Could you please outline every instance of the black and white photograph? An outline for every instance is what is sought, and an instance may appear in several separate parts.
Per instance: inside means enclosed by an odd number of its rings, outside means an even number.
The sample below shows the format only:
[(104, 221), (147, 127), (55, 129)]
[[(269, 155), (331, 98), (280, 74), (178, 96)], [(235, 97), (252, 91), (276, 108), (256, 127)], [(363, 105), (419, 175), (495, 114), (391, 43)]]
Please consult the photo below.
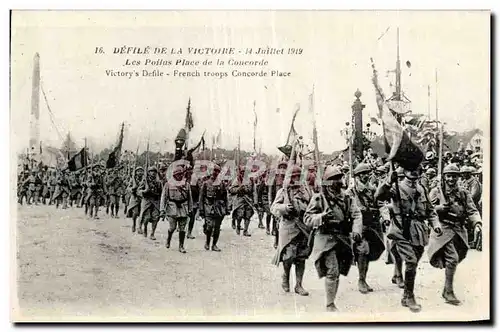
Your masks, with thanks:
[(490, 118), (491, 11), (484, 10), (411, 11), (407, 10), (162, 10), (148, 11), (92, 10), (12, 10), (10, 33), (10, 134), (11, 322), (469, 322), (490, 320)]

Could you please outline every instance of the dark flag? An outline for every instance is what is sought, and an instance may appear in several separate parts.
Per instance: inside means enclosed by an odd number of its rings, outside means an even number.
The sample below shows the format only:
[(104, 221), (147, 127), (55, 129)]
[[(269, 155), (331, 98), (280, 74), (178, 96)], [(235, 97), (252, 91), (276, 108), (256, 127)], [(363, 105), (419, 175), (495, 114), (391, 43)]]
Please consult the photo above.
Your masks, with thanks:
[(116, 146), (110, 154), (109, 153), (108, 159), (106, 163), (106, 168), (113, 168), (117, 166), (120, 161), (123, 138), (124, 124), (122, 124), (119, 138)]
[(384, 101), (385, 99), (384, 95), (379, 85), (376, 71), (373, 64), (373, 82), (376, 92), (376, 98), (382, 122), (386, 152), (388, 155), (387, 160), (396, 162), (405, 169), (410, 170), (416, 170), (424, 158), (423, 152), (410, 138)]
[(68, 169), (71, 171), (76, 171), (87, 166), (88, 164), (88, 160), (86, 150), (87, 149), (83, 148), (75, 155), (68, 161)]

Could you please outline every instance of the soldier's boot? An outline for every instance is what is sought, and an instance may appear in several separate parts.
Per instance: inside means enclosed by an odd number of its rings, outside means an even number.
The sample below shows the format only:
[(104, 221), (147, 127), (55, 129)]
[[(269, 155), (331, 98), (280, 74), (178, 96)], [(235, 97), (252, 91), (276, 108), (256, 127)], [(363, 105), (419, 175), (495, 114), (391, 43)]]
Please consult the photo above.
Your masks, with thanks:
[(399, 288), (404, 289), (404, 282), (402, 274), (402, 265), (403, 263), (400, 257), (396, 258), (395, 256), (394, 263), (394, 274), (392, 279), (392, 283), (397, 285)]
[(250, 237), (251, 235), (248, 231), (249, 226), (250, 222), (250, 220), (249, 219), (245, 219), (244, 222), (244, 230), (243, 235), (247, 237)]
[(457, 268), (453, 266), (446, 266), (445, 271), (445, 284), (442, 296), (445, 300), (446, 303), (457, 306), (461, 304), (461, 301), (455, 296), (453, 288), (453, 281), (456, 269)]
[(284, 269), (282, 277), (282, 288), (284, 291), (285, 292), (290, 292), (290, 272), (292, 265), (293, 264), (287, 261), (288, 262), (283, 262), (283, 267)]
[(196, 215), (196, 211), (193, 211), (190, 215), (189, 217), (188, 226), (187, 238), (190, 239), (194, 239), (196, 238), (192, 235), (192, 231), (194, 227), (194, 224)]
[(212, 235), (212, 228), (210, 227), (206, 227), (206, 231), (205, 232), (206, 238), (204, 247), (206, 251), (210, 250), (210, 243)]
[(115, 207), (115, 218), (119, 218), (119, 204), (117, 203)]
[(158, 221), (154, 221), (156, 222), (152, 222), (152, 229), (150, 237), (151, 240), (156, 240), (155, 233), (157, 227)]
[(94, 209), (94, 213), (93, 218), (97, 220), (98, 218), (99, 220), (98, 211), (98, 206), (95, 206)]
[(236, 221), (234, 217), (232, 219), (232, 229), (236, 229)]
[(373, 287), (372, 289), (366, 282), (366, 277), (368, 269), (368, 257), (365, 255), (359, 255), (357, 263), (358, 265), (359, 274), (358, 287), (359, 291), (363, 294), (366, 294), (373, 291)]
[(339, 277), (336, 277), (327, 275), (325, 279), (326, 301), (326, 310), (329, 312), (337, 312), (338, 310), (335, 304), (336, 295), (338, 290), (339, 282)]
[(404, 285), (405, 283), (404, 293), (403, 297), (401, 301), (402, 306), (409, 308), (411, 312), (421, 312), (421, 305), (417, 303), (414, 294), (414, 290), (416, 271), (416, 267), (408, 270), (408, 266), (405, 272), (405, 276)]
[(273, 245), (274, 249), (277, 249), (278, 245), (279, 235), (279, 231), (277, 230), (275, 230), (275, 234), (274, 239), (275, 240)]
[(277, 221), (275, 217), (273, 217), (272, 220), (272, 230), (271, 235), (276, 236), (277, 232), (278, 232), (278, 228)]
[(148, 226), (149, 222), (147, 219), (143, 224), (144, 229), (143, 234), (143, 235), (146, 239), (148, 235)]
[(176, 230), (168, 230), (167, 236), (166, 247), (166, 248), (170, 248), (172, 237), (175, 231)]
[(111, 218), (114, 218), (114, 204), (110, 204), (109, 209), (108, 207), (108, 212), (110, 209), (111, 214)]
[(124, 210), (123, 211), (125, 216), (126, 216), (127, 212), (128, 205), (126, 203), (124, 206)]
[(68, 207), (68, 197), (63, 197), (62, 199), (63, 203), (61, 204), (63, 204), (62, 209), (67, 209)]
[(138, 217), (134, 216), (132, 218), (133, 223), (132, 224), (132, 232), (135, 233), (136, 229), (137, 218)]
[(109, 204), (110, 203), (106, 204), (106, 214), (109, 215)]
[(296, 283), (295, 290), (294, 288), (295, 292), (296, 293), (302, 296), (308, 296), (310, 292), (308, 292), (303, 288), (302, 283), (305, 270), (305, 261), (300, 260), (302, 261), (299, 261), (295, 262)]
[(220, 252), (222, 250), (218, 248), (217, 245), (220, 233), (220, 227), (216, 227), (213, 231), (213, 238), (212, 251)]
[(236, 224), (236, 234), (239, 235), (240, 235), (241, 227), (241, 219), (237, 219)]
[(186, 233), (185, 231), (180, 231), (179, 234), (179, 252), (184, 253), (186, 253), (186, 250), (184, 248), (184, 244)]
[(259, 229), (263, 229), (265, 228), (263, 224), (263, 212), (260, 212), (259, 210), (258, 216), (259, 222), (258, 227)]
[(270, 214), (266, 214), (266, 234), (269, 235), (270, 235), (270, 228), (271, 216)]

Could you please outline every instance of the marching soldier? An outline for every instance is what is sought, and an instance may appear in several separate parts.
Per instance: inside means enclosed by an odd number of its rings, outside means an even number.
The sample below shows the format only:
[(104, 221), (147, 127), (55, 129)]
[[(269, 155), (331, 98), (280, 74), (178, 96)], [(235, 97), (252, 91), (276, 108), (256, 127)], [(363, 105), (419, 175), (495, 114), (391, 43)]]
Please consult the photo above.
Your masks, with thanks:
[(70, 197), (71, 188), (69, 182), (69, 171), (70, 170), (66, 169), (62, 172), (58, 174), (57, 183), (54, 195), (54, 199), (56, 200), (56, 208), (58, 208), (61, 201), (63, 205), (61, 209), (67, 209), (68, 207), (68, 200)]
[(354, 200), (353, 200), (341, 190), (343, 184), (342, 180), (343, 174), (339, 168), (334, 166), (328, 166), (325, 170), (324, 178), (332, 183), (323, 187), (323, 193), (314, 194), (306, 210), (304, 220), (306, 225), (316, 230), (314, 238), (315, 265), (319, 278), (325, 277), (326, 301), (327, 311), (337, 311), (335, 300), (339, 284), (340, 275), (347, 276), (352, 264), (353, 254), (350, 235), (357, 245), (362, 241), (362, 215)]
[(55, 191), (57, 184), (57, 171), (55, 170), (53, 170), (50, 175), (48, 184), (49, 198), (49, 205), (52, 205), (54, 202), (54, 197)]
[(141, 196), (141, 209), (139, 218), (140, 222), (139, 229), (140, 227), (139, 234), (143, 233), (144, 237), (147, 237), (148, 233), (147, 227), (150, 222), (151, 224), (151, 231), (150, 240), (156, 240), (155, 233), (160, 217), (160, 200), (162, 192), (162, 184), (158, 177), (158, 172), (155, 166), (150, 166), (144, 179), (137, 191), (139, 196)]
[(186, 227), (192, 207), (192, 200), (190, 190), (191, 187), (186, 178), (185, 169), (183, 166), (178, 166), (174, 169), (173, 176), (173, 180), (169, 179), (164, 186), (161, 194), (160, 209), (160, 214), (162, 219), (168, 216), (169, 228), (167, 237), (166, 248), (170, 248), (172, 236), (177, 227), (179, 230), (179, 252), (186, 253), (184, 246), (184, 244), (186, 233)]
[(107, 181), (108, 201), (109, 208), (111, 209), (111, 217), (118, 218), (119, 206), (121, 193), (122, 181), (117, 169), (113, 169), (108, 177)]
[(217, 179), (221, 170), (220, 166), (216, 165), (215, 164), (211, 177), (204, 181), (200, 190), (199, 199), (199, 213), (201, 217), (205, 219), (204, 230), (206, 236), (205, 247), (204, 245), (205, 250), (209, 250), (211, 239), (213, 235), (212, 251), (221, 251), (217, 246), (220, 233), (221, 224), (225, 215), (229, 215), (228, 196), (226, 187), (221, 181)]
[(474, 167), (470, 166), (464, 166), (461, 170), (462, 177), (463, 181), (463, 188), (470, 194), (473, 201), (477, 209), (479, 206), (479, 202), (481, 199), (482, 191), (482, 187), (477, 178), (472, 176), (475, 171)]
[[(274, 202), (278, 191), (283, 187), (283, 183), (285, 174), (285, 170), (287, 169), (287, 162), (283, 161), (277, 165), (277, 171), (274, 179), (271, 183), (268, 179), (268, 190), (269, 202)], [(271, 233), (274, 237), (274, 246), (273, 244), (274, 249), (278, 249), (279, 235), (279, 221), (273, 214), (272, 219), (272, 231)]]
[(27, 186), (26, 197), (27, 205), (31, 205), (33, 201), (34, 203), (35, 201), (35, 193), (36, 189), (35, 185), (36, 179), (36, 171), (32, 170), (28, 177), (26, 181)]
[(440, 220), (442, 227), (442, 234), (434, 232), (430, 236), (428, 252), (431, 265), (436, 268), (445, 268), (445, 283), (442, 295), (446, 303), (453, 305), (460, 305), (461, 301), (456, 298), (453, 287), (453, 281), (457, 266), (466, 256), (468, 249), (468, 243), (466, 225), (467, 219), (474, 225), (481, 222), (480, 216), (474, 204), (470, 193), (463, 189), (458, 187), (457, 182), (459, 174), (459, 168), (452, 164), (446, 166), (443, 171), (444, 181), (444, 188), (435, 188), (431, 191), (430, 196), (431, 200), (434, 205)]
[(305, 262), (311, 253), (308, 242), (310, 234), (310, 228), (303, 223), (304, 215), (310, 200), (313, 193), (307, 185), (301, 185), (300, 178), (302, 169), (298, 166), (293, 166), (290, 183), (288, 187), (279, 189), (275, 199), (271, 207), (271, 212), (280, 218), (280, 228), (278, 248), (274, 257), (272, 263), (279, 267), (280, 261), (283, 265), (282, 287), (285, 292), (290, 292), (290, 273), (292, 265), (295, 265), (296, 283), (294, 291), (298, 294), (306, 297), (310, 294), (303, 288), (302, 283), (305, 270)]
[(421, 179), (421, 183), (424, 188), (429, 192), (437, 185), (436, 178), (436, 171), (434, 168), (430, 167), (425, 171), (424, 175), (422, 175)]
[[(187, 181), (189, 181), (193, 205), (189, 216), (187, 238), (192, 239), (196, 238), (192, 234), (192, 232), (196, 218), (198, 210), (199, 198), (199, 192), (201, 187), (203, 183), (203, 178), (197, 178), (195, 183), (191, 183), (191, 177), (193, 176), (192, 169), (189, 169), (187, 176)], [(199, 170), (202, 172), (206, 171), (206, 169), (202, 168)], [(202, 167), (206, 167), (203, 164)]]
[(88, 197), (87, 201), (90, 208), (88, 212), (89, 212), (89, 217), (96, 219), (99, 219), (98, 215), (99, 207), (101, 206), (104, 194), (104, 180), (102, 172), (102, 166), (99, 164), (93, 166), (92, 170), (92, 174), (89, 176), (87, 184), (88, 190)]
[[(132, 232), (136, 232), (136, 225), (137, 219), (140, 215), (141, 201), (141, 197), (139, 196), (137, 191), (139, 187), (143, 180), (144, 174), (144, 169), (141, 167), (136, 167), (133, 173), (128, 190), (129, 196), (129, 200), (127, 206), (126, 216), (131, 217), (133, 221), (132, 228)], [(139, 227), (139, 233), (142, 233), (142, 231)]]
[[(258, 228), (262, 229), (266, 228), (266, 234), (270, 235), (270, 226), (271, 218), (269, 196), (268, 187), (266, 184), (266, 171), (262, 175), (257, 178), (254, 187), (254, 201), (257, 202), (256, 207), (258, 214), (259, 221)], [(264, 214), (266, 214), (266, 225), (264, 228), (263, 222)]]
[(442, 232), (436, 212), (433, 207), (424, 188), (418, 183), (418, 172), (413, 170), (404, 170), (404, 180), (400, 181), (398, 185), (392, 185), (397, 179), (397, 173), (391, 172), (387, 180), (377, 189), (375, 197), (379, 200), (392, 199), (392, 206), (395, 216), (392, 220), (388, 234), (388, 238), (392, 240), (397, 252), (405, 263), (404, 288), (404, 293), (401, 302), (402, 306), (407, 307), (413, 312), (418, 312), (422, 309), (415, 299), (414, 290), (417, 268), (425, 247), (428, 243), (428, 227), (425, 222), (427, 219), (437, 234)]
[(241, 221), (244, 220), (244, 224), (243, 235), (250, 238), (251, 235), (248, 231), (250, 220), (254, 213), (254, 208), (255, 202), (253, 202), (253, 186), (251, 181), (248, 183), (244, 183), (244, 176), (245, 168), (241, 167), (238, 175), (233, 182), (230, 192), (235, 195), (233, 203), (233, 207), (236, 218), (236, 234), (240, 236), (241, 226)]
[(380, 209), (374, 197), (376, 189), (375, 184), (370, 183), (371, 166), (365, 163), (361, 163), (352, 171), (355, 177), (354, 182), (354, 186), (347, 189), (347, 194), (353, 198), (360, 210), (362, 215), (363, 225), (362, 241), (354, 246), (354, 259), (358, 266), (359, 274), (358, 289), (363, 294), (374, 291), (366, 282), (366, 277), (369, 266), (369, 262), (377, 260), (381, 255), (385, 249), (380, 219)]

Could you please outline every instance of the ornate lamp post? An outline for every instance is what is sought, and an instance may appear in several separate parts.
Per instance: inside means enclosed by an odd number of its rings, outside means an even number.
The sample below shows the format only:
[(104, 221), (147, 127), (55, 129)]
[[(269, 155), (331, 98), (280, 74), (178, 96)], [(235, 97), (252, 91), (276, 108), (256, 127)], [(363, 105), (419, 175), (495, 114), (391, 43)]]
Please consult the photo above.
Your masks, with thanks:
[(353, 149), (353, 142), (354, 132), (352, 124), (350, 122), (346, 122), (345, 124), (345, 128), (343, 128), (340, 132), (342, 136), (346, 141), (348, 145), (348, 158), (350, 173), (351, 178), (352, 176), (352, 171), (353, 165), (352, 161)]

